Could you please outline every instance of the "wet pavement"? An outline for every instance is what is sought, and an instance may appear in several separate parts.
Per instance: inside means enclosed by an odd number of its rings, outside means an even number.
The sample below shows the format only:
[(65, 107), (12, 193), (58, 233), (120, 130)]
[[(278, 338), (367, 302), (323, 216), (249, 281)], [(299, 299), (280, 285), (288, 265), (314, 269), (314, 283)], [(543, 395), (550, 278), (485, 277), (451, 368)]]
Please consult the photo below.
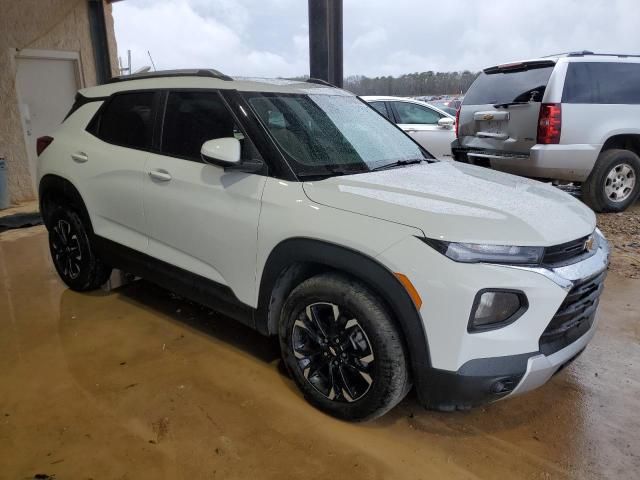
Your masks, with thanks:
[(610, 274), (606, 282), (597, 335), (580, 359), (532, 394), (471, 411), (448, 414), (424, 411), (412, 395), (382, 419), (364, 424), (349, 424), (335, 420), (309, 407), (279, 366), (277, 343), (216, 314), (182, 300), (145, 282), (137, 282), (109, 293), (78, 294), (63, 287), (51, 265), (43, 226), (0, 234), (0, 479), (30, 479), (39, 474), (57, 479), (279, 479), (284, 478), (331, 479), (604, 478), (637, 479), (640, 466), (640, 280)]

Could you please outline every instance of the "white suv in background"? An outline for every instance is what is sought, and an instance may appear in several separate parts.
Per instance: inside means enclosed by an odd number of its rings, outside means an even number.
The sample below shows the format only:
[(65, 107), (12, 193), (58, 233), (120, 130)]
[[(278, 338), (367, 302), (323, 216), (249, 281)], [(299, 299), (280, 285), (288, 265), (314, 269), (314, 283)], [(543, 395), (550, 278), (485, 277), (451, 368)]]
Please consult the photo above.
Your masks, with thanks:
[(457, 131), (458, 139), (453, 146), (454, 157), (458, 160), (524, 176), (567, 183), (572, 182), (582, 186), (583, 199), (597, 212), (623, 211), (640, 196), (640, 56), (600, 54), (584, 51), (510, 63), (486, 68), (468, 90), (458, 114)]
[(267, 335), (279, 335), (283, 360), (296, 384), (311, 404), (342, 419), (361, 420), (381, 415), (399, 402), (414, 384), (422, 405), (446, 410), (463, 409), (519, 394), (540, 386), (584, 349), (596, 330), (596, 311), (608, 261), (608, 244), (596, 228), (594, 213), (569, 195), (544, 184), (464, 164), (434, 160), (417, 143), (353, 95), (320, 82), (234, 80), (211, 69), (134, 75), (81, 91), (69, 115), (52, 137), (39, 138), (39, 194), (54, 264), (65, 284), (77, 291), (93, 290), (107, 280), (113, 267), (125, 270), (207, 305)]
[(452, 115), (424, 102), (407, 98), (388, 96), (363, 96), (362, 98), (381, 114), (397, 125), (434, 156), (439, 159), (452, 159), (451, 144), (456, 139), (454, 129), (455, 117)]

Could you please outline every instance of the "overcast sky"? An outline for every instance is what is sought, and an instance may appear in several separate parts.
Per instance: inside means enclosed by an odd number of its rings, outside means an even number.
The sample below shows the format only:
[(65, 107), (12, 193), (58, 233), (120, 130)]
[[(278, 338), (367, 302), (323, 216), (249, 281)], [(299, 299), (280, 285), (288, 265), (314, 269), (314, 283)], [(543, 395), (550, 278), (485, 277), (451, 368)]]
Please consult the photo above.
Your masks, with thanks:
[[(634, 0), (344, 0), (344, 75), (362, 74), (370, 76), (389, 75), (431, 70), (437, 71), (476, 70), (493, 64), (565, 51), (586, 49), (603, 52), (640, 53), (640, 30), (636, 27), (640, 13), (640, 2)], [(308, 33), (307, 0), (127, 0), (113, 4), (116, 35), (120, 55), (126, 64), (126, 50), (131, 49), (134, 69), (150, 64), (147, 54), (149, 50), (158, 69), (197, 67), (212, 67), (231, 75), (276, 77), (308, 74)]]

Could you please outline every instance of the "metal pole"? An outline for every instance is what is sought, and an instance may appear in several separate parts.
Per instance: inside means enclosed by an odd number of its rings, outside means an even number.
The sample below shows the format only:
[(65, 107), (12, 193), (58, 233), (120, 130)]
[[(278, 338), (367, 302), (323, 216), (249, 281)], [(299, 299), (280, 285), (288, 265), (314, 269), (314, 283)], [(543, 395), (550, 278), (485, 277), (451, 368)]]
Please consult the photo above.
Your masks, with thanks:
[(94, 59), (96, 71), (96, 80), (98, 84), (102, 84), (109, 80), (112, 76), (110, 56), (108, 45), (106, 26), (104, 14), (104, 6), (102, 0), (88, 0), (88, 7), (90, 35), (93, 47)]
[(309, 32), (310, 76), (327, 81), (339, 87), (343, 86), (343, 0), (308, 0)]

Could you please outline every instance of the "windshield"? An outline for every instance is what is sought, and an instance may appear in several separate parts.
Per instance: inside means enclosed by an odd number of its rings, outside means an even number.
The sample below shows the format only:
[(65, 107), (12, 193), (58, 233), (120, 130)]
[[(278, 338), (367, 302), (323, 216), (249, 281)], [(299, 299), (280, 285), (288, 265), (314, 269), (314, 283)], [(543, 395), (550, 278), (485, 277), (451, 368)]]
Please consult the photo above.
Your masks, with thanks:
[(339, 169), (341, 174), (363, 172), (388, 164), (428, 158), (417, 144), (369, 106), (352, 96), (254, 93), (243, 94), (281, 149), (285, 152), (295, 173), (319, 173)]
[(541, 102), (550, 76), (553, 70), (553, 65), (522, 70), (506, 71), (497, 71), (489, 73), (482, 73), (471, 86), (464, 99), (463, 105), (472, 105), (499, 104), (517, 102)]

